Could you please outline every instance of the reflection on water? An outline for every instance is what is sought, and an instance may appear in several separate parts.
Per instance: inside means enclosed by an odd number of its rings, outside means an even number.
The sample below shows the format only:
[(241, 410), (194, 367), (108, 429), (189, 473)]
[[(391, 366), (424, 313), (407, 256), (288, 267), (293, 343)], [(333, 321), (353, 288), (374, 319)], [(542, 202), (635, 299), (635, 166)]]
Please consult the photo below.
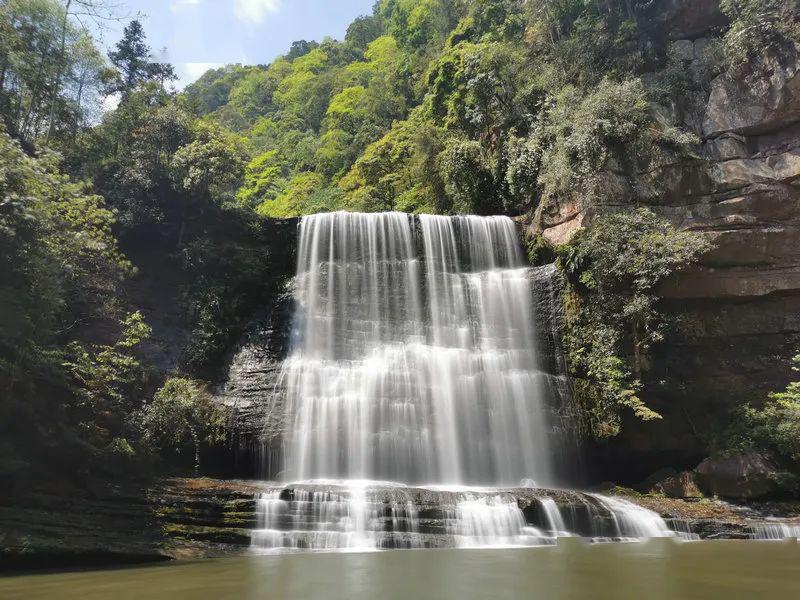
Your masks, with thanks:
[(783, 598), (800, 598), (800, 546), (795, 542), (726, 541), (682, 543), (666, 538), (641, 543), (588, 545), (576, 538), (563, 538), (555, 548), (488, 550), (446, 550), (370, 553), (263, 556), (123, 570), (10, 577), (0, 580), (0, 597), (5, 600), (50, 598), (91, 600), (132, 598), (221, 600), (230, 598), (253, 599), (443, 599), (609, 599), (646, 598), (652, 600)]

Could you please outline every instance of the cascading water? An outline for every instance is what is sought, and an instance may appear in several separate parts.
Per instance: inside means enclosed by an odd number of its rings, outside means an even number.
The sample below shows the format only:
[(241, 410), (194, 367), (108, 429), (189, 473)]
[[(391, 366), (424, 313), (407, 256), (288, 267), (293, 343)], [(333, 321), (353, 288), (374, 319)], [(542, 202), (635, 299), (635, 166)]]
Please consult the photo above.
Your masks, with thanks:
[(765, 521), (750, 524), (751, 535), (755, 539), (775, 540), (792, 539), (800, 539), (800, 523), (785, 523)]
[(542, 373), (538, 371), (533, 337), (531, 291), (512, 220), (501, 218), (419, 216), (422, 244), (418, 249), (414, 217), (401, 213), (328, 213), (302, 219), (296, 287), (297, 341), (284, 369), (289, 423), (284, 477), (303, 480), (315, 478), (376, 479), (418, 483), (516, 484), (523, 477), (542, 482), (550, 479)]
[[(294, 295), (296, 305), (292, 349), (283, 367), (279, 394), (283, 394), (285, 433), (281, 457), (270, 456), (269, 464), (282, 464), (280, 480), (305, 482), (264, 494), (258, 499), (259, 529), (253, 535), (253, 545), (260, 548), (356, 548), (541, 544), (568, 533), (569, 521), (545, 494), (540, 505), (547, 519), (540, 529), (529, 524), (515, 496), (496, 488), (553, 484), (554, 463), (551, 382), (537, 354), (531, 281), (514, 223), (506, 217), (406, 215), (398, 212), (365, 214), (339, 212), (307, 216), (301, 221)], [(581, 495), (579, 501), (610, 523), (609, 536), (663, 535), (669, 529), (653, 513), (609, 499)]]

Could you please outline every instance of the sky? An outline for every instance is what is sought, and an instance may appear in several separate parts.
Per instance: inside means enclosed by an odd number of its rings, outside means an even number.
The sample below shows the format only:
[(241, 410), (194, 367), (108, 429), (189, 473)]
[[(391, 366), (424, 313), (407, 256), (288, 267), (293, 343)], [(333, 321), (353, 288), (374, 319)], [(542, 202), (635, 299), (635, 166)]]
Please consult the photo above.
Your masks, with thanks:
[[(342, 39), (350, 22), (357, 16), (371, 13), (374, 0), (113, 0), (118, 16), (134, 18), (139, 14), (149, 42), (158, 60), (172, 62), (179, 77), (176, 87), (181, 88), (195, 80), (207, 70), (227, 63), (264, 64), (287, 52), (292, 42), (301, 39), (321, 41), (326, 36)], [(99, 34), (101, 45), (108, 49), (121, 37), (122, 30), (128, 19), (124, 19), (118, 23), (108, 23)]]

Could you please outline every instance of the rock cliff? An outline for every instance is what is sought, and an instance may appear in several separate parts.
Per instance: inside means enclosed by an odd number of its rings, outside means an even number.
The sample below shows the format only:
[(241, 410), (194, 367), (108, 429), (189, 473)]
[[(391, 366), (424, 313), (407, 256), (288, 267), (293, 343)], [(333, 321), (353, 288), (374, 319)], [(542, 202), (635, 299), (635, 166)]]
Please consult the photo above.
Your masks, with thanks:
[[(706, 455), (709, 434), (731, 408), (741, 402), (763, 399), (768, 391), (784, 387), (790, 376), (789, 359), (800, 344), (800, 192), (796, 186), (800, 171), (800, 56), (795, 48), (768, 51), (741, 73), (723, 73), (711, 78), (707, 67), (710, 38), (722, 21), (715, 2), (673, 2), (664, 15), (670, 53), (693, 78), (700, 93), (679, 106), (653, 107), (700, 138), (699, 159), (660, 169), (654, 177), (666, 182), (667, 193), (647, 200), (652, 209), (682, 228), (703, 232), (715, 245), (698, 266), (669, 280), (662, 290), (666, 309), (679, 318), (670, 340), (658, 349), (646, 386), (647, 402), (664, 415), (664, 420), (648, 423), (629, 422), (623, 437), (608, 444), (597, 467), (602, 476), (636, 482), (664, 464), (691, 469)], [(548, 207), (537, 215), (538, 231), (555, 243), (562, 243), (592, 219), (592, 207), (575, 200)]]

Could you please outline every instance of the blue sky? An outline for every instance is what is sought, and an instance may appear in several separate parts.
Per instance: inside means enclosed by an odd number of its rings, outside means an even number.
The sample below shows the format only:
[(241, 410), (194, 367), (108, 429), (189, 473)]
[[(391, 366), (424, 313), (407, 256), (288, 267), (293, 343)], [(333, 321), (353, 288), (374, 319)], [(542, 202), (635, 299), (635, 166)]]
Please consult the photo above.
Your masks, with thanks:
[[(278, 55), (286, 52), (293, 41), (301, 39), (320, 40), (327, 36), (342, 39), (350, 22), (359, 15), (371, 13), (374, 0), (117, 0), (118, 14), (134, 16), (139, 12), (150, 45), (159, 59), (172, 62), (179, 76), (178, 87), (182, 87), (198, 78), (205, 70), (227, 63), (257, 64), (269, 62)], [(107, 48), (114, 45), (121, 35), (124, 22), (110, 25), (102, 35), (101, 44)]]

